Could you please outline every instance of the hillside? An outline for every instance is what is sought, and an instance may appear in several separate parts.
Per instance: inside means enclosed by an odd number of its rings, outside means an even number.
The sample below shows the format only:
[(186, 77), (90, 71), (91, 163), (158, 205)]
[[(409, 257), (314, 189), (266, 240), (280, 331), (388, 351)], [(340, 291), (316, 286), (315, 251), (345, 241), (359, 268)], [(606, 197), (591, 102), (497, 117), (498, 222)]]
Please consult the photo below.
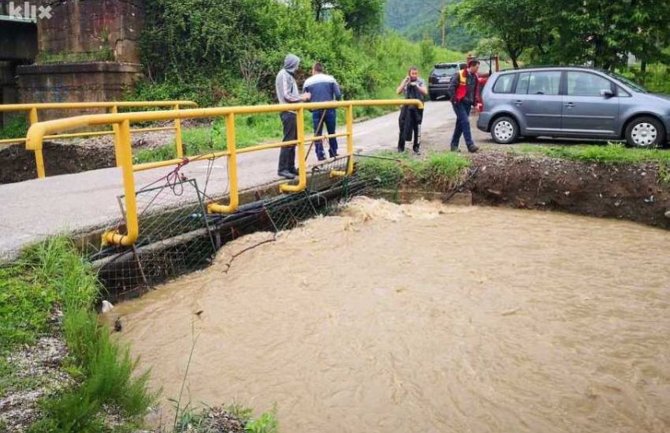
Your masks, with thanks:
[[(460, 0), (426, 0), (411, 2), (404, 0), (387, 0), (385, 10), (385, 26), (398, 32), (402, 35), (417, 42), (427, 36), (432, 39), (437, 45), (441, 45), (441, 31), (439, 23), (440, 13), (445, 3), (451, 4)], [(478, 38), (476, 35), (471, 35), (461, 27), (454, 24), (453, 19), (448, 18), (446, 28), (446, 47), (458, 51), (468, 51), (473, 49)]]

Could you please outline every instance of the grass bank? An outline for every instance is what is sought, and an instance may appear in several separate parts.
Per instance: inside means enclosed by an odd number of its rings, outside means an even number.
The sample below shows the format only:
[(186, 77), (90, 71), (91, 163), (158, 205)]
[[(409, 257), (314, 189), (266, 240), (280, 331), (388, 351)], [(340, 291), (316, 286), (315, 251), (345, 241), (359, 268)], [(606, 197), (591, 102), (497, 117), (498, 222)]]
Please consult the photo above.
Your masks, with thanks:
[(428, 187), (443, 190), (456, 183), (462, 176), (472, 161), (458, 153), (447, 152), (430, 154), (422, 159), (412, 157), (407, 153), (382, 152), (371, 158), (360, 157), (358, 165), (358, 174), (374, 181), (379, 188), (386, 189), (398, 189), (402, 187), (412, 188), (417, 187)]
[(550, 157), (571, 160), (581, 162), (586, 162), (608, 164), (631, 164), (655, 162), (656, 163), (666, 163), (670, 162), (670, 152), (659, 149), (645, 149), (629, 148), (621, 144), (593, 145), (540, 146), (527, 144), (516, 147), (520, 153), (539, 154)]
[[(67, 344), (67, 354), (59, 368), (66, 372), (75, 385), (59, 390), (42, 390), (43, 397), (39, 402), (39, 419), (27, 430), (34, 433), (55, 432), (80, 433), (114, 431), (127, 431), (140, 422), (155, 397), (146, 388), (148, 373), (134, 375), (137, 365), (126, 348), (111, 341), (108, 329), (99, 324), (93, 306), (99, 295), (100, 287), (92, 270), (66, 238), (55, 238), (25, 251), (17, 262), (0, 270), (0, 344), (3, 361), (0, 371), (0, 380), (3, 384), (2, 394), (6, 396), (14, 392), (37, 387), (40, 383), (30, 383), (32, 373), (17, 371), (21, 367), (10, 353), (30, 345), (46, 335), (56, 335)], [(112, 428), (104, 420), (111, 414), (116, 414), (125, 422)]]
[[(39, 396), (38, 402), (28, 401), (8, 415), (21, 418), (21, 422), (11, 419), (4, 421), (4, 408), (0, 408), (0, 431), (20, 430), (32, 433), (129, 433), (139, 430), (149, 407), (156, 401), (157, 395), (147, 391), (148, 372), (137, 372), (137, 360), (132, 359), (127, 347), (112, 341), (108, 328), (100, 324), (94, 307), (102, 289), (89, 265), (66, 237), (52, 239), (24, 251), (16, 263), (0, 268), (0, 399), (19, 400), (32, 393)], [(156, 433), (210, 433), (214, 431), (241, 433), (279, 433), (275, 410), (254, 418), (251, 410), (240, 406), (195, 410), (187, 405), (179, 410), (173, 425), (160, 429)], [(62, 354), (56, 357), (51, 353), (33, 362), (45, 338), (50, 341), (59, 340)], [(44, 374), (44, 370), (59, 370), (55, 373)], [(29, 363), (24, 358), (23, 352), (28, 353)], [(46, 348), (51, 352), (58, 344)], [(21, 417), (27, 411), (34, 415)], [(45, 368), (56, 360), (58, 364)]]
[(621, 144), (593, 145), (547, 146), (541, 146), (525, 144), (517, 147), (514, 151), (526, 154), (533, 154), (579, 162), (612, 165), (631, 165), (647, 163), (657, 164), (659, 169), (659, 180), (664, 183), (670, 183), (670, 152), (662, 149), (647, 149), (629, 148)]

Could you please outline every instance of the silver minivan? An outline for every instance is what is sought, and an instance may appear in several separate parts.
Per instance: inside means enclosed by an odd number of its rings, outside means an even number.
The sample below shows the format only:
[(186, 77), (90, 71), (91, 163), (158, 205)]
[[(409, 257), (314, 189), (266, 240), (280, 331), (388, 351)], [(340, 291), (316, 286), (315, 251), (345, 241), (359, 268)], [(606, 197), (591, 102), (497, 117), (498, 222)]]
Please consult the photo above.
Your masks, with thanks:
[(584, 67), (547, 67), (504, 71), (493, 74), (482, 90), (483, 106), (476, 125), (481, 131), (490, 132), (494, 142), (505, 144), (512, 143), (520, 137), (557, 137), (625, 140), (630, 146), (645, 147), (661, 147), (668, 143), (670, 136), (670, 97), (650, 93), (640, 86), (617, 74)]

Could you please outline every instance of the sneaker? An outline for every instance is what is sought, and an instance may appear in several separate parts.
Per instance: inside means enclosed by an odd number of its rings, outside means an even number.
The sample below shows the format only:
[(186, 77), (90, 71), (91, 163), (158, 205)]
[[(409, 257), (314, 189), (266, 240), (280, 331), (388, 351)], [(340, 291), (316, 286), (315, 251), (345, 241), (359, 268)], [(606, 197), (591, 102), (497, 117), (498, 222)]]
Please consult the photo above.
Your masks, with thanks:
[(398, 148), (398, 150), (397, 148), (398, 153), (404, 153), (405, 149)]
[(317, 159), (319, 162), (324, 161), (327, 159), (326, 157), (322, 155), (323, 156), (318, 156)]
[(421, 155), (421, 153), (419, 149), (414, 149), (413, 151), (414, 155), (419, 156)]
[(468, 151), (471, 153), (475, 153), (479, 151), (479, 146), (478, 148), (475, 144), (472, 145), (468, 147)]
[(294, 168), (287, 170), (294, 175), (297, 176), (299, 175), (299, 173), (298, 169)]
[(451, 152), (455, 152), (460, 153), (460, 149), (457, 147), (452, 147), (451, 150)]
[(288, 170), (283, 170), (278, 172), (278, 175), (281, 177), (291, 180), (295, 179), (296, 176), (290, 171)]

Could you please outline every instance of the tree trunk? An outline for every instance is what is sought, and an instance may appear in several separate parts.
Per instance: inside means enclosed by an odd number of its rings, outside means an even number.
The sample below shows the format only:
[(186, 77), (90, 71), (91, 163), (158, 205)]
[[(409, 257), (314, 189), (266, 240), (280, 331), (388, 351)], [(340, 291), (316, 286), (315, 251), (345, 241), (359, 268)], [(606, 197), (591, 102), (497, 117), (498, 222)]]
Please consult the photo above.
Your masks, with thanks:
[(518, 59), (523, 51), (523, 48), (519, 49), (520, 48), (513, 48), (511, 44), (507, 43), (505, 44), (507, 53), (510, 57), (510, 59), (512, 62), (514, 69), (519, 69)]

